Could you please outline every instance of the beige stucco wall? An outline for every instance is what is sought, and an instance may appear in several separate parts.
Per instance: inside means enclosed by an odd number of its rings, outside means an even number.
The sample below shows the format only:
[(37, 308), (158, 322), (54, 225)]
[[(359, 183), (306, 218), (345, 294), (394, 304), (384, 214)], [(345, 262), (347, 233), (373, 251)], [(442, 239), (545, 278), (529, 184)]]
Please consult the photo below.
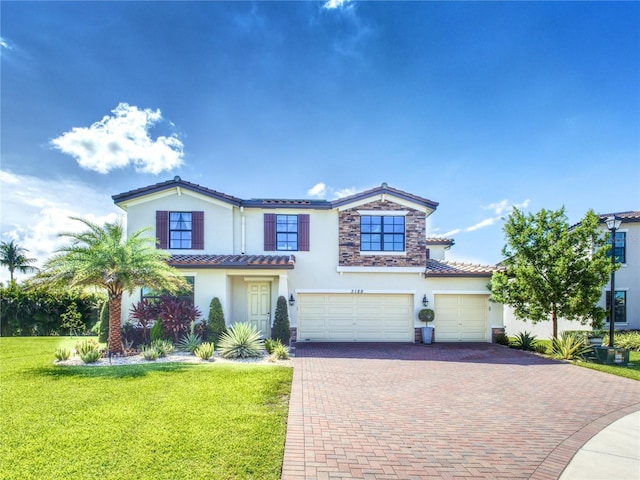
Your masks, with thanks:
[(127, 231), (131, 233), (141, 228), (150, 227), (149, 236), (156, 237), (155, 226), (156, 211), (162, 210), (173, 211), (204, 211), (204, 250), (190, 250), (182, 249), (173, 251), (173, 253), (187, 254), (194, 253), (203, 253), (232, 254), (233, 250), (234, 237), (233, 233), (233, 210), (231, 205), (213, 200), (198, 194), (186, 191), (179, 195), (176, 191), (169, 195), (165, 195), (148, 202), (136, 201), (127, 207)]

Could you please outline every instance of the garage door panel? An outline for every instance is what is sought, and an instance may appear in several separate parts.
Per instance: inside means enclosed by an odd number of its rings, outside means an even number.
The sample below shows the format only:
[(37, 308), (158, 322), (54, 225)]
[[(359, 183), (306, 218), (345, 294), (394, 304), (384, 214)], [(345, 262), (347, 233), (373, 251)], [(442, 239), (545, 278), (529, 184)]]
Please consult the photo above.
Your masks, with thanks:
[(436, 295), (435, 302), (435, 330), (436, 340), (440, 342), (487, 341), (488, 329), (488, 295)]
[(298, 337), (300, 341), (396, 341), (400, 342), (413, 341), (413, 296), (406, 294), (300, 294), (298, 300), (299, 304), (298, 319)]

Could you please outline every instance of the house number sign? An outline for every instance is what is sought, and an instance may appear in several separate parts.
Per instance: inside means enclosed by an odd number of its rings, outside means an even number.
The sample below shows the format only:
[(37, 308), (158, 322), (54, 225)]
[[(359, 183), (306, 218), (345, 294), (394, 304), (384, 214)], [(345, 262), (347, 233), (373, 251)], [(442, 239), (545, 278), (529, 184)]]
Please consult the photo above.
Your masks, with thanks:
[(364, 290), (360, 289), (352, 289), (351, 292), (353, 294), (363, 294), (364, 292)]

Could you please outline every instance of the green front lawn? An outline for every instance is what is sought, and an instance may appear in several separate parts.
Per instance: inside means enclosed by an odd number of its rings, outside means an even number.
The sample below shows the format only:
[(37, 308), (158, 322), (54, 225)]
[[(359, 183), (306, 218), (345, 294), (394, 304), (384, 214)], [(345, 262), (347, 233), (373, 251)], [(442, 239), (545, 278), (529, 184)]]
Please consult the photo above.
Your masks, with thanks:
[[(632, 350), (631, 349), (629, 359), (629, 365), (605, 365), (588, 361), (573, 361), (572, 363), (579, 366), (596, 370), (640, 381), (640, 352)], [(546, 349), (546, 355), (552, 358), (549, 352), (552, 350), (552, 344), (551, 340), (539, 339), (541, 340), (536, 339), (538, 345), (543, 345)], [(509, 340), (513, 341), (515, 339), (512, 338)]]
[(605, 365), (589, 362), (577, 362), (576, 364), (586, 368), (592, 369), (640, 381), (640, 352), (634, 351), (630, 351), (629, 361), (631, 365), (627, 366), (613, 365)]
[(76, 342), (58, 337), (25, 337), (0, 339), (0, 478), (7, 479), (197, 479), (279, 479), (283, 455), (292, 369), (287, 367), (243, 364), (150, 364), (104, 367), (55, 367), (53, 352), (62, 343), (70, 347)]

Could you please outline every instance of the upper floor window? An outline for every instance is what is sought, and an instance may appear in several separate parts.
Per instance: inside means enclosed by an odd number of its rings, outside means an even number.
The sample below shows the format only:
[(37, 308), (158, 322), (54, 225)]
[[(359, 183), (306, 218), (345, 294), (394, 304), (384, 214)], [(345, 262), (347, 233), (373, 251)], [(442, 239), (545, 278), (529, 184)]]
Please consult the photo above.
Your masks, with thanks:
[[(616, 263), (626, 263), (626, 232), (615, 232), (615, 250), (614, 254)], [(607, 244), (611, 246), (611, 236), (609, 233), (607, 240)], [(608, 256), (610, 257), (613, 251), (609, 250)]]
[(309, 251), (310, 238), (309, 231), (309, 214), (303, 214), (293, 215), (273, 214), (269, 213), (264, 215), (264, 251)]
[(156, 211), (156, 234), (158, 241), (158, 248), (167, 249), (189, 249), (200, 250), (204, 249), (204, 211), (180, 212)]
[(293, 251), (298, 251), (298, 215), (276, 215), (276, 250)]
[(190, 249), (192, 245), (192, 212), (169, 212), (169, 248), (174, 249)]
[(405, 217), (385, 215), (381, 216), (367, 215), (360, 216), (360, 251), (370, 251), (401, 252), (405, 250)]
[[(615, 291), (615, 323), (627, 323), (626, 312), (626, 291)], [(611, 312), (611, 291), (606, 291), (606, 306), (607, 312)], [(606, 321), (609, 322), (609, 314)]]

